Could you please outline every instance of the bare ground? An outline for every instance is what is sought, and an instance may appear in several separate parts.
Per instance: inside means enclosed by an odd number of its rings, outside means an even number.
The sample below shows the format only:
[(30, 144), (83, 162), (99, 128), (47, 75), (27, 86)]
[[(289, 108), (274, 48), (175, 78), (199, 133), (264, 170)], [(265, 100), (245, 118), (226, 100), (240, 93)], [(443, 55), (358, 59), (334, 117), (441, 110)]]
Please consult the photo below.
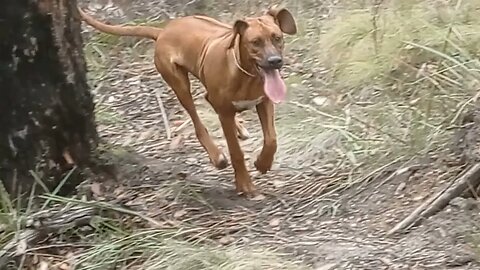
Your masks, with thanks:
[[(425, 159), (412, 161), (409, 165), (419, 165), (411, 174), (395, 177), (389, 177), (401, 164), (396, 164), (380, 169), (360, 184), (343, 191), (331, 192), (331, 184), (349, 178), (349, 171), (337, 171), (334, 165), (314, 168), (310, 166), (289, 166), (294, 159), (280, 150), (275, 169), (264, 176), (256, 175), (255, 182), (267, 198), (260, 201), (250, 200), (237, 196), (234, 192), (232, 167), (219, 171), (211, 166), (206, 155), (196, 139), (193, 129), (179, 103), (154, 69), (151, 57), (152, 50), (146, 50), (145, 55), (136, 55), (132, 47), (150, 47), (151, 42), (126, 39), (127, 44), (121, 44), (104, 53), (102, 63), (90, 65), (91, 69), (100, 68), (92, 80), (97, 100), (99, 131), (102, 137), (117, 153), (119, 172), (118, 181), (101, 183), (104, 190), (94, 195), (99, 199), (111, 200), (142, 212), (160, 222), (166, 228), (183, 228), (185, 239), (211, 239), (222, 245), (255, 246), (270, 247), (283, 252), (290, 258), (320, 269), (479, 269), (476, 251), (479, 205), (467, 199), (458, 199), (443, 211), (414, 228), (407, 234), (386, 237), (385, 233), (443, 184), (455, 178), (463, 169), (455, 156), (449, 154), (448, 150)], [(99, 19), (107, 18), (111, 22), (123, 22), (141, 18), (175, 16), (176, 6), (166, 13), (165, 1), (138, 1), (97, 1), (90, 5)], [(263, 138), (253, 111), (243, 115), (252, 138), (243, 142), (248, 164), (254, 174), (252, 162)], [(199, 110), (212, 135), (225, 147), (216, 116), (203, 99), (203, 89), (195, 82), (194, 91)], [(168, 141), (155, 93), (158, 89), (161, 95), (173, 132), (173, 139)], [(288, 111), (279, 109), (278, 122), (282, 121), (282, 115), (299, 113), (304, 109), (297, 107)], [(290, 65), (287, 70), (303, 69), (310, 70), (316, 66), (309, 66)], [(93, 32), (86, 26), (86, 42)], [(294, 59), (300, 57), (291, 51), (287, 57)], [(298, 101), (303, 101), (302, 97), (292, 97)]]

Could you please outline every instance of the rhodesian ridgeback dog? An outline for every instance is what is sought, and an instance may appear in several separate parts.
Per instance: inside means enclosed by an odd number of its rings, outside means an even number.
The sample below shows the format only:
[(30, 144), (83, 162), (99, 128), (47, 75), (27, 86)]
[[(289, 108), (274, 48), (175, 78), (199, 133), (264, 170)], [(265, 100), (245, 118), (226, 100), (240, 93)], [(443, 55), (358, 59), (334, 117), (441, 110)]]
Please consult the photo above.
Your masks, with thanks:
[(233, 25), (226, 24), (205, 16), (188, 16), (171, 20), (165, 27), (107, 25), (97, 20), (79, 9), (80, 14), (84, 21), (98, 30), (110, 34), (122, 36), (134, 36), (148, 38), (155, 40), (154, 62), (157, 70), (168, 85), (172, 88), (180, 102), (191, 118), (197, 138), (208, 154), (211, 161), (216, 168), (222, 169), (228, 166), (227, 157), (212, 139), (197, 113), (190, 90), (189, 72), (199, 79), (206, 89), (206, 99), (218, 115), (229, 150), (235, 176), (236, 192), (254, 196), (257, 192), (245, 165), (244, 154), (240, 146), (237, 136), (246, 135), (246, 130), (236, 118), (236, 113), (255, 107), (261, 124), (264, 138), (262, 150), (254, 163), (257, 170), (263, 174), (271, 169), (277, 147), (274, 119), (274, 104), (280, 103), (286, 99), (286, 88), (279, 71), (282, 67), (284, 46), (283, 33), (292, 35), (297, 32), (295, 19), (287, 9), (272, 7), (261, 16), (236, 20)]

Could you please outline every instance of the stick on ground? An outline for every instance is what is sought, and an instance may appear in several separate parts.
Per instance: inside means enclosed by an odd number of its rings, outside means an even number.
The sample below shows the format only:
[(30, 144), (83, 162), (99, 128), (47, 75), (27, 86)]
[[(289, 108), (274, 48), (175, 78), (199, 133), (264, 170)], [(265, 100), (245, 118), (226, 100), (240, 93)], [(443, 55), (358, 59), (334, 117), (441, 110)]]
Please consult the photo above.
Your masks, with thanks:
[(477, 163), (456, 179), (453, 183), (449, 184), (439, 192), (430, 197), (410, 214), (387, 233), (388, 236), (410, 228), (418, 224), (422, 219), (430, 217), (448, 205), (451, 200), (459, 196), (468, 188), (472, 186), (475, 187), (480, 184), (480, 163)]
[(161, 111), (162, 117), (164, 124), (165, 129), (167, 137), (168, 140), (172, 139), (170, 138), (172, 137), (170, 128), (167, 114), (161, 98), (160, 88), (155, 91), (157, 101)]

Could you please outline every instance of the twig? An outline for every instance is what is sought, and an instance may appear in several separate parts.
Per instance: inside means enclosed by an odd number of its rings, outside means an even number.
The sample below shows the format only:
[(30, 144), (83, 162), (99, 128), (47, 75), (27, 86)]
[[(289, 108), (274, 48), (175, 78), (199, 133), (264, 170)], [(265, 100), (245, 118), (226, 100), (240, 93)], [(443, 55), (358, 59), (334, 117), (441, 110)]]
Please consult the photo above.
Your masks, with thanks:
[(379, 51), (379, 42), (378, 35), (379, 29), (378, 25), (379, 15), (379, 11), (382, 4), (383, 0), (376, 0), (372, 9), (372, 25), (373, 29), (372, 30), (372, 34), (374, 49), (375, 55), (378, 55)]
[(160, 89), (157, 88), (155, 92), (157, 101), (160, 108), (164, 124), (167, 136), (167, 139), (170, 140), (171, 138), (171, 132), (167, 115), (161, 97), (160, 93)]
[(412, 213), (399, 223), (386, 234), (391, 235), (405, 229), (407, 229), (418, 224), (421, 219), (430, 217), (442, 209), (454, 198), (460, 195), (470, 186), (477, 187), (480, 183), (480, 163), (477, 163), (462, 175), (456, 179), (453, 183), (448, 185), (439, 192), (429, 198), (412, 212)]
[(190, 125), (191, 119), (192, 118), (189, 118), (179, 126), (176, 128), (174, 128), (174, 132), (177, 133), (178, 133), (184, 129), (189, 123)]

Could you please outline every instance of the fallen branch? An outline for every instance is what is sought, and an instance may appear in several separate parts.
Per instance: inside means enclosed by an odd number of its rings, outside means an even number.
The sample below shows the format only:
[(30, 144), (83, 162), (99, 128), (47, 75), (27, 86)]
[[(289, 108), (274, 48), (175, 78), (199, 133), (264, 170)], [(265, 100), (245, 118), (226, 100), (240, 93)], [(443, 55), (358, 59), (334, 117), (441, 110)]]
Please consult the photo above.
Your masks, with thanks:
[(417, 225), (420, 221), (433, 215), (441, 210), (448, 205), (451, 200), (461, 195), (468, 187), (477, 187), (480, 183), (480, 162), (474, 165), (467, 171), (450, 184), (429, 198), (412, 212), (412, 213), (400, 222), (386, 234), (391, 235), (410, 228)]
[(162, 101), (160, 93), (160, 89), (157, 89), (155, 92), (156, 98), (161, 111), (162, 117), (164, 124), (165, 129), (166, 131), (167, 139), (170, 140), (172, 136), (166, 111)]
[(94, 207), (86, 206), (71, 206), (71, 205), (60, 209), (54, 208), (38, 212), (29, 217), (27, 221), (25, 230), (21, 231), (9, 242), (0, 250), (0, 269), (4, 269), (4, 268), (8, 262), (20, 256), (23, 256), (29, 247), (34, 245), (51, 233), (82, 226), (89, 224), (92, 219), (96, 214), (96, 211)]

